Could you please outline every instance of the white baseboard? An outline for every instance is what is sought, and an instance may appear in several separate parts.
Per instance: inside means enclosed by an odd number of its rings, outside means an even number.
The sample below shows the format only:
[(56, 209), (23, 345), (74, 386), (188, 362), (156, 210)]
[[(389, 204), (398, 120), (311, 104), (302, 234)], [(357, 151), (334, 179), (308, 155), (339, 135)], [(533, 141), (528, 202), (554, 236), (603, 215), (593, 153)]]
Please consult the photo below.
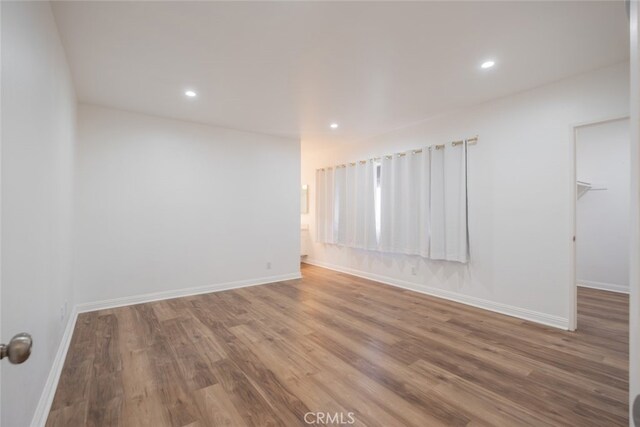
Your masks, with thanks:
[(125, 306), (161, 300), (228, 290), (285, 281), (301, 278), (301, 273), (295, 273), (258, 278), (182, 289), (119, 298), (75, 305), (69, 318), (37, 407), (31, 422), (31, 427), (44, 427), (48, 417), (71, 341), (77, 318), (80, 313)]
[(266, 284), (302, 278), (299, 272), (290, 274), (278, 275), (255, 279), (250, 279), (189, 288), (179, 289), (126, 297), (117, 298), (89, 303), (81, 303), (76, 306), (78, 313), (81, 313), (124, 306), (162, 300), (208, 293)]
[(578, 280), (578, 286), (583, 287), (609, 291), (613, 292), (629, 294), (629, 286), (601, 282), (581, 280)]
[(55, 394), (62, 370), (70, 344), (77, 319), (78, 313), (74, 307), (69, 317), (51, 368), (31, 423), (31, 427), (41, 427), (45, 426)]
[(367, 272), (311, 259), (306, 259), (301, 262), (340, 272), (401, 288), (461, 303), (522, 319), (565, 330), (569, 330), (569, 324), (568, 319), (531, 310), (479, 298), (437, 288), (420, 285), (399, 279)]

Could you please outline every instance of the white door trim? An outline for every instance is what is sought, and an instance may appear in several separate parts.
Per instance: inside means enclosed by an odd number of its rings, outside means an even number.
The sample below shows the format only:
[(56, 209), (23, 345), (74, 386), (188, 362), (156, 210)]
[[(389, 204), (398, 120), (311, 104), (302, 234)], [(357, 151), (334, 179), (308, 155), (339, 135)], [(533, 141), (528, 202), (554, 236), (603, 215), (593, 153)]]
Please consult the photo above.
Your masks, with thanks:
[(572, 137), (573, 139), (571, 161), (571, 183), (570, 181), (572, 198), (570, 219), (571, 217), (571, 230), (569, 238), (571, 243), (571, 253), (570, 258), (571, 266), (571, 271), (569, 288), (569, 304), (568, 329), (573, 332), (577, 327), (577, 285), (576, 258), (576, 244), (575, 240), (576, 232), (577, 194), (576, 184), (577, 176), (577, 131), (581, 128), (630, 119), (628, 115), (603, 118), (593, 121), (574, 124), (572, 127)]

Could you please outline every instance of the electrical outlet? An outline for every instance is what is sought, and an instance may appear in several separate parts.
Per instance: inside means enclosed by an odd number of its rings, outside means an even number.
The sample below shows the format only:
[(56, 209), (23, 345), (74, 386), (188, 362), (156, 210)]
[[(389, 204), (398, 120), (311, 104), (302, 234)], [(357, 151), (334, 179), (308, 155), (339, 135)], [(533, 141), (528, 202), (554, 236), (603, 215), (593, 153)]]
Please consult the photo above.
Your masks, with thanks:
[(271, 262), (267, 262), (266, 265), (266, 267), (269, 271), (271, 268)]
[(416, 274), (417, 276), (417, 269), (416, 267), (412, 267), (411, 272), (411, 274), (415, 276)]

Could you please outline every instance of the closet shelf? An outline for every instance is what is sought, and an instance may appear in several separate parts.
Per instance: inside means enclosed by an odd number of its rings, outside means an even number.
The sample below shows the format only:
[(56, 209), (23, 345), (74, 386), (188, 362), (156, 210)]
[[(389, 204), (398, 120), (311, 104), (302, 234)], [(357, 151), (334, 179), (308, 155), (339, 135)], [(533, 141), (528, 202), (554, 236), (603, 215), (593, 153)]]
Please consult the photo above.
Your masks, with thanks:
[(579, 198), (589, 191), (596, 191), (607, 190), (607, 188), (603, 187), (597, 187), (599, 188), (594, 187), (592, 183), (584, 181), (577, 180), (576, 182), (577, 188), (577, 197)]

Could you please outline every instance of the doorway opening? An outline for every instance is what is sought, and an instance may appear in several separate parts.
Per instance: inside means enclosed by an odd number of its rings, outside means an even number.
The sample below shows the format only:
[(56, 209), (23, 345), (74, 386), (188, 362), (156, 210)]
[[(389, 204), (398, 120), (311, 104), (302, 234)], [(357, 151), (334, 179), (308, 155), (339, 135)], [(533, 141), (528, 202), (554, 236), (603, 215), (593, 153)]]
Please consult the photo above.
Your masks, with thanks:
[(630, 206), (630, 133), (628, 116), (578, 126), (574, 127), (574, 165), (575, 177), (573, 258), (574, 262), (574, 285), (572, 289), (572, 301), (573, 311), (570, 316), (569, 329), (574, 330), (580, 328), (580, 312), (617, 320), (625, 315), (603, 305), (595, 304), (591, 300), (602, 301), (602, 296), (616, 301), (616, 294), (629, 294)]

